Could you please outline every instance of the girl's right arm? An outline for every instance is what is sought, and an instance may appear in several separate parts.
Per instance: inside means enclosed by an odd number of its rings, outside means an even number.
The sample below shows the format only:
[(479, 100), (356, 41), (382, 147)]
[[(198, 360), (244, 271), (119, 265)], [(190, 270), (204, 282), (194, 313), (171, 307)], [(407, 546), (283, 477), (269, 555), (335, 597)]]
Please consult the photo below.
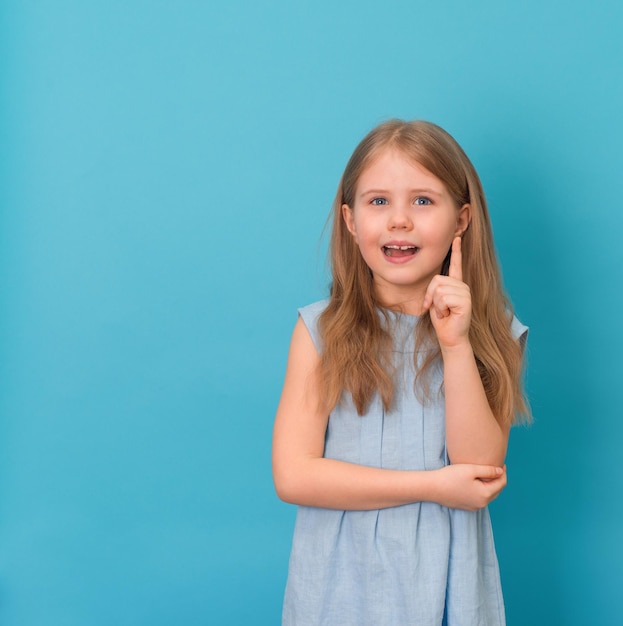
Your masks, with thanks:
[(497, 496), (506, 484), (506, 470), (491, 466), (458, 464), (431, 471), (414, 471), (381, 469), (324, 458), (324, 445), (328, 416), (319, 410), (319, 389), (316, 373), (319, 357), (304, 323), (299, 319), (293, 332), (284, 385), (275, 421), (273, 443), (273, 475), (277, 494), (282, 500), (295, 504), (342, 510), (365, 510), (385, 508), (420, 501), (431, 501), (453, 508), (476, 510), (485, 506)]

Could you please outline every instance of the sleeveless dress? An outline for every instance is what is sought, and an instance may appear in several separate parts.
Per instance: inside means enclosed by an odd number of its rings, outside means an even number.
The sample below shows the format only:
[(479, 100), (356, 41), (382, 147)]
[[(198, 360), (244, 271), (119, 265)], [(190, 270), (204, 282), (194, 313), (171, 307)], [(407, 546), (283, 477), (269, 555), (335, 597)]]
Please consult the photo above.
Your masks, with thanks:
[[(448, 508), (432, 502), (416, 503), (378, 510), (346, 511), (300, 506), (297, 513), (283, 611), (283, 626), (500, 626), (506, 624), (498, 565), (488, 509), (471, 512)], [(329, 416), (324, 457), (380, 468), (411, 470), (435, 470), (449, 464), (445, 447), (445, 418), (443, 397), (434, 393), (439, 384), (433, 383), (433, 399), (424, 406), (415, 397), (413, 354), (416, 317), (388, 311), (394, 337), (394, 356), (396, 361), (395, 400), (391, 412), (385, 411), (379, 398), (375, 396), (366, 414), (359, 417), (348, 394)], [(328, 302), (323, 300), (298, 311), (318, 351), (322, 349), (316, 321)], [(514, 317), (511, 328), (515, 337), (525, 342), (527, 329)], [(443, 379), (440, 365), (435, 372), (438, 383)]]

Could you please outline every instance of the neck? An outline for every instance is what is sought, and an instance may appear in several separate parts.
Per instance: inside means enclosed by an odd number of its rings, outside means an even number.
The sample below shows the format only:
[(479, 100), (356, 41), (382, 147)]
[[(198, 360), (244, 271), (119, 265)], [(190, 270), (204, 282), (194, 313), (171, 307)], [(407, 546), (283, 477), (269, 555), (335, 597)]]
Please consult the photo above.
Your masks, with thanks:
[(375, 295), (379, 305), (390, 310), (415, 316), (421, 316), (424, 312), (423, 304), (424, 294), (393, 294), (389, 299), (386, 294), (381, 294), (377, 288)]

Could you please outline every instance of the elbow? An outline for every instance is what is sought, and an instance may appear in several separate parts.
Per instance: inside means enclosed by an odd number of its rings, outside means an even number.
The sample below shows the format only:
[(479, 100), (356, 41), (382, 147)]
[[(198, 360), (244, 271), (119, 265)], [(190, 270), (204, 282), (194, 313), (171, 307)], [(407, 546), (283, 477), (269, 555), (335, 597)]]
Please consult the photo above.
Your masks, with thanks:
[(314, 506), (317, 500), (318, 492), (318, 477), (317, 466), (314, 462), (315, 457), (304, 456), (300, 457), (289, 455), (274, 455), (272, 466), (273, 481), (276, 494), (280, 500), (290, 504)]
[(300, 487), (297, 480), (289, 472), (279, 471), (277, 469), (273, 469), (273, 480), (276, 494), (278, 498), (284, 502), (291, 504), (300, 504)]
[(292, 499), (289, 490), (287, 486), (283, 481), (279, 480), (274, 476), (274, 485), (276, 494), (279, 499), (284, 502), (292, 504)]

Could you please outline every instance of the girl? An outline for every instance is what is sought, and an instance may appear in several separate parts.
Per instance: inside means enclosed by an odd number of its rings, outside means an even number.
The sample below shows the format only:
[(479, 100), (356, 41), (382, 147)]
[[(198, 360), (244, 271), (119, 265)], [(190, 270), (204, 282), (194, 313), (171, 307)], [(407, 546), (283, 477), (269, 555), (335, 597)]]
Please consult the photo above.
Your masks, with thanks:
[(473, 165), (452, 137), (433, 123), (393, 120), (380, 125), (363, 139), (348, 162), (334, 201), (331, 247), (333, 282), (329, 299), (301, 309), (293, 334), (284, 386), (276, 417), (273, 446), (273, 475), (279, 498), (299, 505), (283, 612), (283, 624), (316, 626), (499, 625), (505, 621), (499, 574), (487, 506), (506, 485), (505, 455), (511, 423), (528, 413), (521, 386), (522, 352), (527, 330), (514, 316), (502, 288), (484, 194)]

